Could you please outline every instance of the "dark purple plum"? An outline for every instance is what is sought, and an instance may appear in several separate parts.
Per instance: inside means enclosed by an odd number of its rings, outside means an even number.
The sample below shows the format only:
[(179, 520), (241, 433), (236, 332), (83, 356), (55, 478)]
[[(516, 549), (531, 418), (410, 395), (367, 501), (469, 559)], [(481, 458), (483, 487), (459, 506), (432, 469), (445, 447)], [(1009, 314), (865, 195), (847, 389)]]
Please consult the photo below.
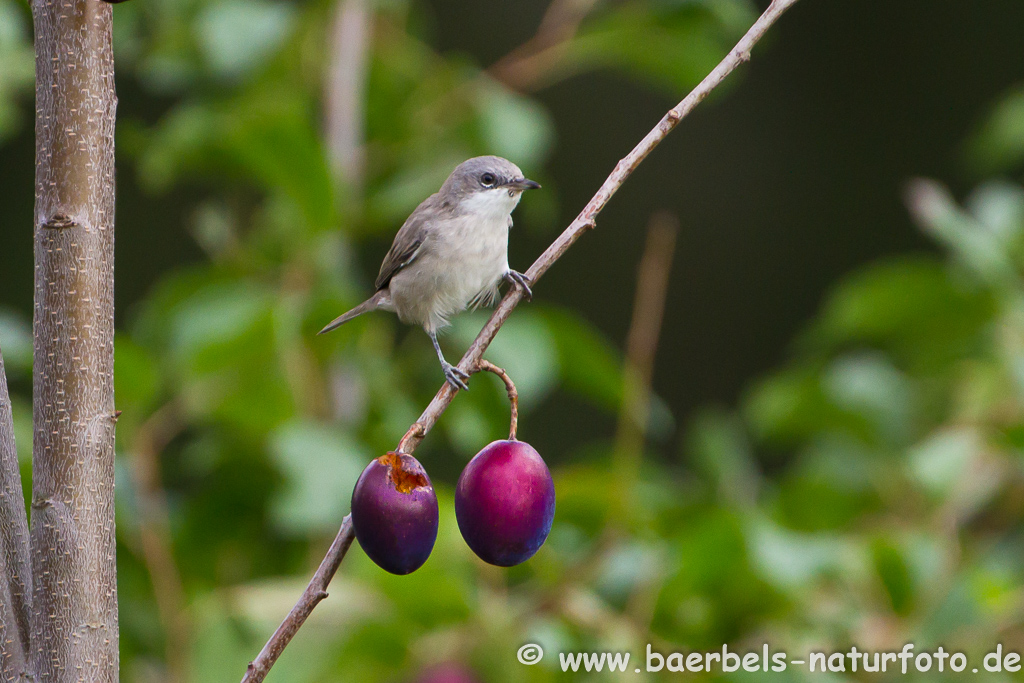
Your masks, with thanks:
[(423, 673), (420, 677), (416, 679), (416, 683), (479, 683), (479, 679), (468, 669), (461, 664), (453, 663), (448, 663), (433, 667)]
[(515, 440), (501, 440), (489, 444), (471, 460), (460, 475), (455, 496), (455, 510), (460, 531), (470, 548), (484, 561), (497, 566), (514, 566), (532, 557), (545, 541), (551, 529), (555, 508), (555, 493), (552, 477), (541, 456), (527, 443)]
[(372, 461), (364, 470), (354, 488), (351, 507), (352, 522), (357, 540), (364, 551), (377, 565), (391, 573), (401, 575), (409, 574), (424, 564), (433, 549), (438, 529), (438, 502), (429, 478), (421, 464), (413, 456), (391, 452)]

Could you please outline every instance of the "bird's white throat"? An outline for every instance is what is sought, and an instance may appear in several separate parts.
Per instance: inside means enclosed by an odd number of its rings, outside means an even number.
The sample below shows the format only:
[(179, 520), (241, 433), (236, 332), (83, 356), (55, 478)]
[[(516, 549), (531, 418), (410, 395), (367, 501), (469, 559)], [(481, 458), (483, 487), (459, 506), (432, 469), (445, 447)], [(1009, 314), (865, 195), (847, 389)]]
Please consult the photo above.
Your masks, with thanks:
[(460, 207), (463, 212), (477, 216), (484, 221), (496, 221), (508, 217), (520, 201), (522, 192), (510, 191), (504, 187), (475, 192), (463, 198)]

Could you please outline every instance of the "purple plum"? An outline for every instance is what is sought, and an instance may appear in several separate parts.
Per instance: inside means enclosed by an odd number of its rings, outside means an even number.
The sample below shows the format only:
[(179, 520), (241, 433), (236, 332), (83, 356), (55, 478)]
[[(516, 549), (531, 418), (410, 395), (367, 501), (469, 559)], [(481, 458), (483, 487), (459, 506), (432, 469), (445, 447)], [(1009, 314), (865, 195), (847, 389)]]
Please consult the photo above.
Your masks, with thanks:
[(455, 507), (459, 528), (467, 544), (484, 561), (497, 566), (514, 566), (532, 557), (545, 541), (551, 529), (555, 508), (555, 493), (552, 477), (543, 459), (528, 443), (515, 440), (500, 440), (489, 444), (470, 461), (461, 474), (456, 488)]
[(352, 520), (357, 540), (364, 551), (377, 565), (391, 573), (401, 575), (409, 574), (422, 566), (431, 553), (437, 536), (439, 515), (436, 494), (422, 465), (411, 455), (390, 452), (370, 462), (357, 481), (353, 493), (351, 507)]
[(468, 669), (462, 665), (457, 663), (448, 663), (432, 667), (422, 675), (416, 679), (416, 683), (479, 683), (479, 679)]

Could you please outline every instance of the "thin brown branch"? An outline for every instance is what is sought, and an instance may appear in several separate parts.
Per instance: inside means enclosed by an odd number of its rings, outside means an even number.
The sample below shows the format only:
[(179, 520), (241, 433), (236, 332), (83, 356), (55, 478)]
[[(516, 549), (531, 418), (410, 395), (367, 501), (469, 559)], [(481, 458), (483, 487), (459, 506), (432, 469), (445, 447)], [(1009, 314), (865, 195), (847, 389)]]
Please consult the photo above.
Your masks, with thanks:
[(339, 531), (330, 548), (298, 602), (293, 608), (258, 655), (247, 667), (242, 683), (258, 683), (264, 680), (270, 669), (319, 602), (328, 597), (327, 588), (355, 538), (350, 514), (344, 519)]
[[(749, 60), (750, 51), (766, 32), (797, 0), (774, 0), (771, 4), (730, 52), (702, 82), (674, 108), (670, 110), (630, 153), (621, 160), (580, 214), (534, 263), (525, 274), (535, 283), (581, 235), (596, 226), (595, 219), (613, 195), (646, 157), (704, 98), (741, 64)], [(297, 604), (247, 670), (243, 683), (256, 683), (263, 680), (272, 665), (313, 609), (326, 595), (326, 587), (336, 571), (354, 537), (350, 516), (346, 518), (330, 550)], [(522, 297), (521, 288), (512, 288), (505, 296), (461, 360), (458, 367), (469, 374), (479, 368), (483, 354)], [(403, 437), (398, 448), (401, 452), (412, 453), (450, 403), (456, 393), (447, 382), (437, 394), (424, 412)]]
[[(750, 51), (766, 32), (797, 0), (774, 0), (771, 4), (730, 52), (700, 84), (676, 106), (672, 108), (629, 154), (620, 161), (579, 215), (532, 265), (526, 274), (534, 283), (585, 233), (596, 226), (596, 217), (615, 193), (653, 149), (713, 90), (736, 68), (750, 59)], [(513, 288), (507, 293), (459, 363), (459, 368), (468, 373), (478, 363), (486, 349), (522, 298), (521, 289)], [(416, 423), (416, 435), (407, 442), (408, 453), (414, 449), (430, 430), (450, 403), (457, 391), (445, 383)]]
[(29, 626), (31, 607), (31, 567), (29, 551), (29, 534), (25, 502), (15, 441), (12, 411), (2, 353), (0, 353), (0, 679), (5, 680), (21, 680), (22, 675), (29, 672), (30, 637)]
[(130, 469), (140, 508), (139, 537), (143, 558), (151, 579), (160, 620), (165, 633), (165, 658), (170, 680), (176, 683), (184, 683), (188, 678), (191, 630), (180, 572), (174, 557), (167, 500), (160, 476), (160, 455), (169, 443), (182, 430), (183, 422), (177, 405), (173, 401), (153, 413), (137, 430), (131, 452)]

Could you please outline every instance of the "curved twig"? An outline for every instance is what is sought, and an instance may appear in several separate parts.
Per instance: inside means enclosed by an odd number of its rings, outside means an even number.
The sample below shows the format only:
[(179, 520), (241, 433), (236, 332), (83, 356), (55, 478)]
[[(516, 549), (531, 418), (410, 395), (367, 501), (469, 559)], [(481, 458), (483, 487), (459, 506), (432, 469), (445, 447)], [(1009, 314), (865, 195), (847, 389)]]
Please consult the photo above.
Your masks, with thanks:
[[(677, 105), (666, 113), (654, 128), (617, 165), (579, 215), (532, 265), (525, 275), (534, 283), (586, 232), (596, 226), (595, 219), (613, 195), (646, 157), (694, 108), (736, 68), (750, 59), (750, 51), (769, 29), (797, 0), (774, 0), (725, 58)], [(272, 665), (317, 603), (326, 596), (326, 587), (352, 542), (353, 534), (350, 518), (346, 517), (338, 536), (299, 601), (246, 672), (243, 683), (257, 683), (263, 680)], [(478, 368), (484, 352), (522, 297), (522, 288), (512, 288), (504, 297), (459, 363), (459, 368), (469, 374)], [(426, 409), (399, 442), (398, 452), (412, 453), (450, 403), (456, 392), (447, 382), (439, 391)]]
[(517, 429), (518, 425), (518, 393), (514, 383), (505, 370), (482, 358), (477, 365), (477, 370), (491, 372), (501, 378), (505, 385), (510, 404), (510, 410), (511, 414), (510, 421), (509, 440), (516, 440)]
[[(480, 359), (474, 368), (466, 372), (471, 375), (481, 371), (487, 371), (497, 375), (504, 381), (511, 406), (510, 433), (509, 440), (515, 440), (518, 426), (518, 392), (511, 378), (506, 371), (484, 359)], [(397, 453), (409, 454), (424, 437), (428, 428), (418, 421), (413, 423), (400, 440), (396, 448)], [(414, 444), (411, 448), (409, 444)]]

